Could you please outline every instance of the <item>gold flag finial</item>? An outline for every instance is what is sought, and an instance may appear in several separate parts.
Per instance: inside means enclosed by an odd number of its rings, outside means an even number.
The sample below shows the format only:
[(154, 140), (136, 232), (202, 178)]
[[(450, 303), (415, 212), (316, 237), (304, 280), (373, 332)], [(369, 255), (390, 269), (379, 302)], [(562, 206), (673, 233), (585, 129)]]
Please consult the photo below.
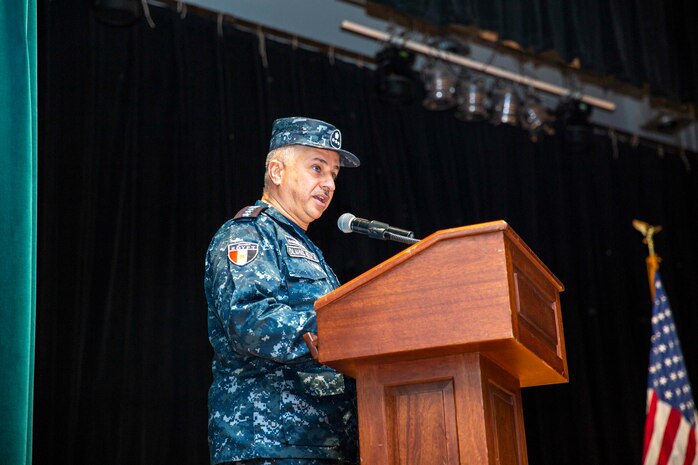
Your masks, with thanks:
[(660, 257), (655, 254), (653, 236), (662, 230), (662, 226), (658, 225), (654, 226), (642, 221), (633, 218), (632, 224), (634, 228), (644, 235), (643, 243), (648, 244), (649, 254), (646, 260), (649, 281), (652, 298), (654, 300), (654, 274), (659, 268)]
[(653, 236), (658, 233), (662, 230), (662, 226), (658, 225), (654, 226), (642, 221), (635, 219), (633, 219), (632, 223), (635, 229), (639, 231), (644, 237), (643, 243), (648, 245), (649, 252), (649, 256), (655, 256)]

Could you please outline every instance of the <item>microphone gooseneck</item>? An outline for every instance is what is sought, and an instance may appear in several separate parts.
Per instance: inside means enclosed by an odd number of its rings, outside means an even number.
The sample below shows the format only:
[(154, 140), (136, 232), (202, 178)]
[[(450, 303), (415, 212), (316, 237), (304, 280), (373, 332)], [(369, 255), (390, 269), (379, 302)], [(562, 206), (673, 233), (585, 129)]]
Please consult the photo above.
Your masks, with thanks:
[(358, 218), (354, 215), (350, 213), (344, 213), (338, 219), (337, 223), (338, 227), (342, 232), (347, 233), (355, 232), (367, 235), (372, 238), (384, 240), (390, 240), (410, 244), (420, 241), (414, 238), (414, 232), (393, 227), (385, 223), (373, 220), (369, 220)]

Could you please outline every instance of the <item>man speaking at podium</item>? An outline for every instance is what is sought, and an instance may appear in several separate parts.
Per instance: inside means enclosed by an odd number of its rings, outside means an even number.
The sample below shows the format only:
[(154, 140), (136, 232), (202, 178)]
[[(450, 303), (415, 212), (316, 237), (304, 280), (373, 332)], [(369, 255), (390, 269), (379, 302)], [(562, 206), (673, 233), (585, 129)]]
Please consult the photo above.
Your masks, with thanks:
[(305, 234), (309, 224), (320, 217), (331, 202), (335, 189), (335, 179), (341, 167), (358, 167), (360, 159), (341, 148), (341, 133), (333, 125), (311, 118), (291, 117), (276, 120), (273, 125), (261, 200), (241, 210), (217, 231), (208, 249), (205, 267), (205, 289), (208, 306), (208, 331), (214, 354), (212, 366), (213, 380), (209, 393), (209, 444), (212, 464), (235, 463), (246, 465), (323, 465), (358, 462), (358, 448), (354, 381), (312, 359), (303, 338), (306, 332), (317, 332), (313, 302), (339, 286), (339, 282), (320, 251)]

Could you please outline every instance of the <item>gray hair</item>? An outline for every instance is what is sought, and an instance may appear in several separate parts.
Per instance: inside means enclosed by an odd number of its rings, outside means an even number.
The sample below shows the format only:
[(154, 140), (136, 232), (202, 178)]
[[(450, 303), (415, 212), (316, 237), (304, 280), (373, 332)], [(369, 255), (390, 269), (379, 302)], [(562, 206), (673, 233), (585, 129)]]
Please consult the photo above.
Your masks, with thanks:
[(285, 164), (289, 163), (291, 158), (294, 154), (295, 147), (292, 145), (286, 145), (273, 150), (268, 153), (266, 158), (265, 165), (264, 184), (263, 193), (268, 192), (268, 189), (272, 184), (268, 174), (268, 167), (271, 161), (278, 160)]

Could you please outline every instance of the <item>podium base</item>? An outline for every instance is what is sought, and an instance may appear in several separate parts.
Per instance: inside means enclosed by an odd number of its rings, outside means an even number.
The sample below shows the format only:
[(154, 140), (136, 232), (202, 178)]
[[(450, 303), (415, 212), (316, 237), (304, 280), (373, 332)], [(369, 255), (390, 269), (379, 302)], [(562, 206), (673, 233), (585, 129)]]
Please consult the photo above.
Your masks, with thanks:
[(516, 379), (480, 353), (465, 353), (456, 355), (392, 363), (364, 361), (356, 364), (359, 424), (362, 465), (528, 465), (520, 389)]

